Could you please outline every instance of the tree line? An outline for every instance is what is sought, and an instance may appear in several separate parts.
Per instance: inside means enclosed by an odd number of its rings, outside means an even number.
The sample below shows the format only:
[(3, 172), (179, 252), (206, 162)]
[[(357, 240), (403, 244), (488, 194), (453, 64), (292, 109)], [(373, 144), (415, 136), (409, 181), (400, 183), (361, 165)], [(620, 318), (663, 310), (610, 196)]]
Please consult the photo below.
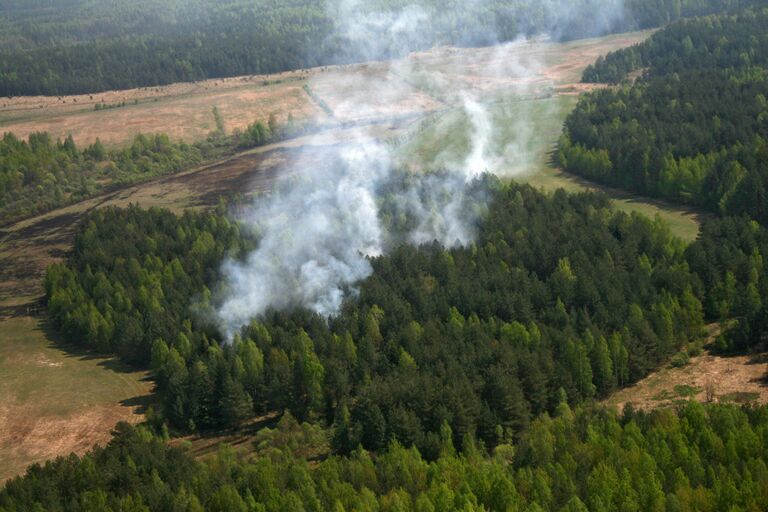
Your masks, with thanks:
[(584, 97), (567, 120), (559, 151), (559, 161), (566, 170), (600, 182), (677, 202), (699, 206), (724, 215), (746, 215), (768, 225), (768, 201), (765, 196), (768, 185), (768, 56), (768, 9), (751, 9), (734, 16), (716, 16), (684, 21), (666, 28), (641, 45), (609, 55), (585, 72), (584, 80), (618, 82), (634, 70), (645, 69), (644, 75), (635, 83), (595, 92)]
[(202, 153), (198, 147), (173, 142), (165, 135), (144, 136), (139, 134), (130, 146), (124, 149), (107, 150), (99, 140), (82, 150), (77, 147), (71, 136), (54, 142), (48, 133), (33, 133), (25, 141), (7, 132), (0, 141), (0, 222), (6, 223), (19, 218), (49, 210), (90, 197), (109, 186), (133, 183), (163, 174), (175, 172), (201, 163)]
[(501, 445), (488, 455), (477, 440), (467, 435), (458, 446), (446, 425), (441, 429), (439, 455), (432, 460), (394, 440), (377, 454), (358, 448), (347, 456), (334, 456), (309, 462), (303, 455), (308, 446), (323, 446), (324, 431), (307, 424), (300, 425), (287, 414), (275, 428), (260, 432), (251, 455), (240, 455), (227, 448), (204, 460), (196, 460), (141, 427), (118, 424), (113, 441), (81, 458), (73, 455), (31, 467), (25, 476), (9, 481), (0, 493), (0, 511), (9, 512), (30, 510), (107, 512), (189, 511), (231, 512), (301, 510), (318, 511), (379, 510), (383, 512), (465, 510), (573, 512), (627, 510), (660, 511), (744, 511), (768, 509), (768, 407), (747, 408), (691, 402), (676, 408), (645, 413), (628, 410), (622, 415), (604, 410), (573, 410), (561, 403), (553, 414), (538, 417), (517, 445)]
[(699, 241), (687, 248), (686, 255), (691, 269), (698, 276), (703, 298), (704, 311), (709, 318), (721, 320), (726, 325), (731, 324), (730, 328), (716, 340), (713, 350), (723, 353), (742, 353), (756, 349), (768, 347), (768, 302), (763, 298), (768, 297), (768, 273), (764, 259), (768, 254), (768, 231), (757, 223), (744, 217), (736, 218), (731, 217), (707, 221), (703, 226)]
[[(768, 202), (765, 195), (768, 182), (768, 83), (766, 79), (768, 40), (764, 28), (768, 22), (768, 9), (748, 9), (734, 15), (704, 17), (673, 24), (636, 47), (612, 53), (586, 70), (584, 81), (625, 82), (617, 87), (586, 95), (567, 120), (560, 143), (559, 161), (567, 170), (607, 184), (682, 203), (704, 207), (725, 217), (705, 222), (698, 241), (686, 250), (690, 267), (700, 279), (705, 313), (707, 317), (735, 321), (735, 327), (718, 339), (714, 349), (726, 352), (741, 351), (765, 345), (768, 315), (763, 299), (766, 295), (763, 257), (766, 247), (764, 226), (768, 225)], [(634, 83), (625, 81), (629, 73), (643, 69), (643, 75)]]
[(173, 141), (165, 134), (137, 135), (127, 148), (107, 149), (97, 137), (96, 142), (82, 149), (77, 146), (71, 135), (55, 141), (45, 132), (30, 134), (25, 141), (8, 132), (0, 140), (0, 224), (7, 224), (15, 220), (77, 202), (115, 187), (130, 185), (190, 168), (230, 151), (259, 146), (296, 133), (305, 129), (290, 121), (286, 126), (279, 126), (273, 114), (267, 124), (257, 121), (242, 131), (227, 135), (220, 130), (213, 132), (204, 140), (191, 144)]

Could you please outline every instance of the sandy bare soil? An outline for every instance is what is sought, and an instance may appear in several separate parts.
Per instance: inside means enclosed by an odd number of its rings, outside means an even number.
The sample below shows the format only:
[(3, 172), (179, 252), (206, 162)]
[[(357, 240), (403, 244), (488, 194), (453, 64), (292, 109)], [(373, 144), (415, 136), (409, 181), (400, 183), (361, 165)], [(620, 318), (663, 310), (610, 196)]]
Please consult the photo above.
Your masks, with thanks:
[[(724, 357), (705, 352), (691, 359), (690, 363), (680, 368), (668, 367), (660, 369), (634, 385), (617, 392), (603, 403), (621, 410), (629, 401), (637, 409), (650, 410), (661, 407), (666, 407), (684, 400), (694, 399), (703, 403), (709, 401), (723, 403), (751, 403), (768, 404), (768, 353)], [(719, 327), (712, 325), (709, 342), (720, 333)]]
[(721, 357), (707, 353), (691, 360), (690, 364), (682, 368), (667, 368), (655, 373), (631, 387), (621, 391), (605, 402), (621, 410), (627, 402), (631, 402), (635, 408), (647, 410), (671, 405), (680, 400), (695, 399), (701, 402), (706, 402), (706, 387), (710, 382), (714, 388), (714, 401), (722, 403), (740, 403), (751, 402), (764, 404), (768, 403), (768, 380), (766, 376), (768, 369), (768, 354), (748, 356)]

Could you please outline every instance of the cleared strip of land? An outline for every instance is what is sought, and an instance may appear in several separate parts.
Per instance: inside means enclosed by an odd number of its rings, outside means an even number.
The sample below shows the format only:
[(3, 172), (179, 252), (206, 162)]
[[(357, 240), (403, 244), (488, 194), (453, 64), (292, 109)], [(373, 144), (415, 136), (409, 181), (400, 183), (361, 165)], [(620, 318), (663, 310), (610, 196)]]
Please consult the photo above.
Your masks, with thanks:
[[(286, 122), (289, 114), (298, 122), (310, 121), (321, 123), (331, 121), (326, 113), (312, 101), (303, 88), (311, 79), (314, 92), (324, 99), (334, 112), (346, 121), (426, 111), (437, 107), (441, 103), (415, 84), (393, 80), (389, 75), (387, 63), (372, 63), (356, 65), (324, 67), (265, 76), (249, 76), (76, 96), (48, 96), (0, 98), (0, 132), (11, 131), (22, 138), (33, 132), (48, 131), (55, 138), (71, 135), (79, 145), (92, 144), (98, 136), (106, 145), (121, 146), (130, 143), (136, 134), (162, 132), (189, 142), (200, 140), (216, 128), (212, 110), (215, 105), (221, 112), (227, 131), (240, 129), (257, 120), (266, 122), (270, 114), (276, 114), (279, 122)], [(558, 44), (538, 42), (519, 46), (514, 51), (521, 63), (536, 63), (537, 75), (521, 79), (511, 62), (504, 60), (504, 55), (491, 48), (467, 49), (441, 48), (414, 54), (403, 62), (415, 68), (425, 77), (435, 73), (445, 73), (454, 82), (484, 92), (514, 88), (525, 82), (542, 85), (554, 84), (562, 94), (576, 94), (585, 87), (578, 83), (582, 70), (600, 56), (617, 49), (641, 42), (652, 33), (647, 31)], [(368, 107), (364, 112), (346, 112), (343, 106), (362, 103), (349, 96), (371, 90), (374, 85), (382, 93), (363, 97)], [(491, 78), (484, 69), (509, 69)], [(111, 108), (96, 110), (97, 103)]]

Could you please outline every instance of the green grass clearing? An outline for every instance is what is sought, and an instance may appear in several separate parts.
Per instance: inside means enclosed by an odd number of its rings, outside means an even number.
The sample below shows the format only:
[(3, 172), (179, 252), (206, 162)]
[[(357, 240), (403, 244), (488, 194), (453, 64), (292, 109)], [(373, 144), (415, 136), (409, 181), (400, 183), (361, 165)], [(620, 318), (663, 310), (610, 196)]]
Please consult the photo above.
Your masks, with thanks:
[(4, 397), (0, 405), (0, 482), (21, 472), (30, 464), (71, 452), (84, 453), (96, 443), (107, 443), (112, 428), (119, 421), (138, 422), (144, 417), (137, 412), (151, 399), (152, 383), (146, 380), (146, 373), (129, 369), (112, 358), (104, 358), (65, 348), (51, 341), (52, 337), (40, 320), (27, 317), (0, 320), (0, 396)]
[[(673, 205), (602, 186), (565, 173), (554, 165), (552, 155), (562, 130), (563, 123), (578, 101), (577, 96), (554, 96), (543, 99), (522, 99), (512, 96), (487, 104), (491, 127), (485, 159), (494, 166), (486, 170), (526, 183), (549, 192), (562, 188), (570, 192), (600, 190), (612, 197), (616, 208), (628, 212), (637, 212), (652, 218), (659, 217), (668, 225), (672, 233), (686, 241), (694, 241), (699, 231), (699, 214)], [(457, 168), (466, 164), (471, 150), (471, 136), (474, 126), (463, 108), (456, 108), (444, 114), (421, 130), (416, 130), (411, 139), (400, 146), (397, 153), (397, 162), (412, 169), (431, 170), (443, 168)]]
[[(489, 166), (488, 170), (504, 176), (517, 177), (530, 174), (532, 169), (542, 168), (546, 163), (549, 153), (559, 136), (564, 119), (576, 104), (576, 98), (567, 96), (553, 96), (549, 98), (524, 100), (514, 96), (496, 99), (483, 105), (488, 113), (488, 123), (489, 133), (485, 158)], [(478, 131), (463, 108), (454, 108), (398, 149), (397, 160), (399, 164), (426, 170), (464, 167), (472, 149), (472, 134)]]
[(702, 389), (697, 387), (692, 386), (683, 384), (684, 385), (675, 385), (674, 390), (677, 396), (684, 398), (693, 397), (701, 393)]
[(755, 392), (732, 392), (719, 397), (719, 402), (732, 402), (740, 404), (744, 404), (752, 402), (756, 402), (760, 399), (760, 394)]
[(659, 393), (655, 395), (651, 398), (655, 401), (661, 401), (672, 400), (676, 396), (668, 390), (664, 390)]

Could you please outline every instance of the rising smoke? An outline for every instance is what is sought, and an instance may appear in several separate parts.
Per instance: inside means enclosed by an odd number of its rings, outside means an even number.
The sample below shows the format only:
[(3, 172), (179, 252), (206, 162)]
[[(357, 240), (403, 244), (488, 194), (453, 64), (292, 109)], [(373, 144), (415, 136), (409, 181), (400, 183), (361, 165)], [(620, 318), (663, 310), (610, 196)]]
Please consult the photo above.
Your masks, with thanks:
[[(385, 77), (379, 81), (359, 80), (351, 85), (365, 90), (334, 106), (336, 111), (375, 115), (377, 103), (395, 104), (413, 94), (416, 88), (428, 92), (442, 103), (444, 110), (463, 112), (469, 129), (466, 157), (444, 163), (442, 171), (415, 175), (388, 206), (396, 214), (414, 220), (404, 239), (394, 239), (382, 220), (382, 193), (399, 175), (394, 146), (372, 136), (366, 126), (344, 131), (348, 142), (332, 146), (323, 141), (311, 141), (307, 146), (327, 146), (322, 163), (310, 158), (281, 183), (270, 196), (259, 198), (240, 220), (261, 234), (258, 248), (243, 261), (229, 260), (223, 265), (224, 294), (218, 309), (218, 324), (229, 339), (253, 318), (273, 309), (307, 308), (325, 317), (337, 314), (345, 298), (355, 294), (355, 284), (372, 274), (370, 258), (383, 254), (391, 244), (406, 241), (418, 244), (436, 241), (448, 247), (472, 243), (478, 214), (466, 208), (469, 185), (484, 172), (510, 176), (528, 167), (526, 148), (533, 134), (527, 118), (514, 119), (515, 140), (498, 142), (493, 139), (498, 130), (489, 105), (500, 92), (484, 90), (484, 86), (457, 79), (463, 70), (476, 64), (459, 55), (449, 62), (460, 70), (425, 68), (419, 59), (407, 56), (387, 63)], [(337, 22), (337, 36), (347, 41), (360, 54), (370, 59), (392, 54), (407, 55), (410, 50), (424, 48), (444, 37), (444, 31), (451, 29), (430, 5), (405, 1), (398, 9), (379, 13), (360, 0), (329, 0), (328, 9)], [(530, 78), (538, 72), (539, 63), (517, 58), (519, 47), (529, 43), (520, 40), (496, 46), (482, 69), (482, 78), (492, 85), (496, 78), (506, 78), (504, 94), (523, 96), (532, 92)], [(574, 16), (574, 1), (551, 0), (536, 4), (551, 25), (567, 26), (580, 17)], [(597, 15), (595, 31), (605, 31), (622, 13), (619, 0), (581, 0)], [(469, 19), (486, 6), (482, 0), (463, 3)], [(495, 42), (496, 38), (485, 26), (483, 41)], [(515, 166), (501, 165), (511, 159), (520, 161)]]

